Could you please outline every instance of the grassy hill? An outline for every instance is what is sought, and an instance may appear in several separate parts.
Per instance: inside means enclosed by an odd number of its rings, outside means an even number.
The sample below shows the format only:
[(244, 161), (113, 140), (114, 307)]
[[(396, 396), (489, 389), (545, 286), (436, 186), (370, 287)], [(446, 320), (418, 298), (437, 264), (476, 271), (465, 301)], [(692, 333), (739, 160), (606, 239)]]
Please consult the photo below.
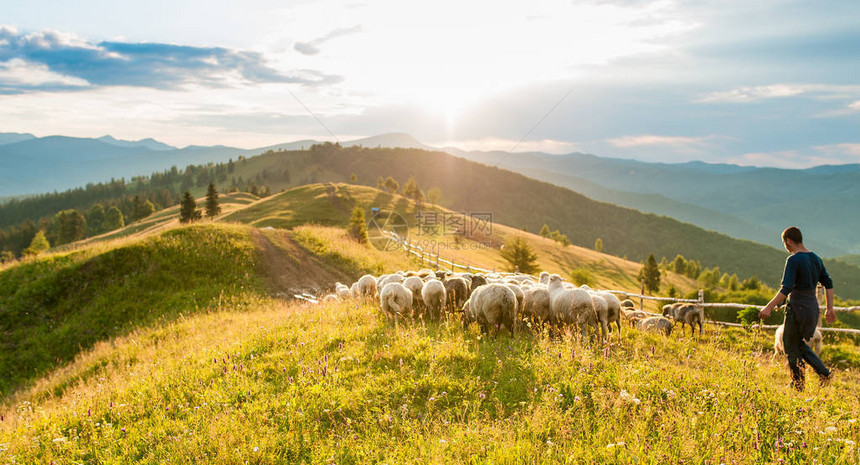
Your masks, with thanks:
[[(235, 174), (246, 179), (260, 173), (267, 174), (260, 178), (275, 191), (312, 182), (348, 182), (352, 174), (356, 175), (359, 184), (374, 185), (379, 177), (391, 176), (403, 183), (413, 175), (423, 190), (438, 186), (442, 192), (441, 205), (453, 211), (491, 213), (494, 222), (537, 232), (544, 223), (566, 234), (574, 245), (590, 248), (598, 237), (602, 239), (605, 253), (642, 262), (651, 253), (671, 259), (678, 254), (701, 261), (707, 267), (719, 266), (723, 272), (736, 273), (742, 277), (757, 276), (770, 286), (778, 284), (787, 252), (749, 241), (736, 239), (669, 218), (595, 201), (565, 188), (532, 179), (516, 173), (469, 161), (443, 153), (412, 149), (369, 149), (358, 147), (340, 148), (330, 145), (307, 151), (273, 152), (246, 159), (237, 165)], [(860, 299), (860, 268), (828, 258), (825, 262), (834, 280), (838, 295), (852, 299)]]
[[(0, 427), (0, 460), (23, 462), (72, 462), (359, 463), (682, 463), (780, 463), (850, 463), (857, 459), (857, 369), (840, 371), (836, 382), (823, 391), (813, 385), (804, 396), (787, 391), (785, 369), (768, 355), (769, 337), (733, 331), (710, 333), (701, 341), (660, 337), (627, 330), (621, 342), (606, 350), (586, 347), (568, 339), (557, 341), (539, 335), (480, 339), (475, 327), (465, 331), (458, 325), (394, 326), (381, 316), (376, 305), (348, 302), (308, 307), (261, 299), (247, 302), (252, 311), (229, 309), (192, 316), (159, 328), (141, 330), (94, 347), (69, 366), (52, 374), (2, 413), (6, 416)], [(824, 354), (829, 362), (837, 350), (852, 351), (856, 363), (857, 349), (839, 346)], [(69, 385), (60, 395), (44, 395), (63, 383)]]
[[(454, 232), (430, 234), (420, 228), (415, 216), (421, 212), (437, 212), (441, 215), (455, 215), (452, 211), (435, 205), (419, 204), (400, 195), (387, 193), (371, 187), (338, 183), (334, 184), (316, 184), (297, 187), (261, 200), (245, 208), (223, 216), (222, 220), (246, 223), (259, 227), (293, 228), (310, 223), (315, 225), (346, 228), (353, 207), (358, 206), (369, 212), (372, 206), (399, 214), (411, 226), (405, 236), (415, 244), (425, 244), (429, 255), (435, 256), (436, 244), (442, 258), (465, 264), (503, 271), (507, 265), (499, 253), (500, 247), (512, 233), (525, 237), (537, 255), (541, 269), (568, 277), (576, 270), (578, 278), (591, 277), (589, 284), (608, 289), (626, 290), (631, 292), (640, 290), (637, 277), (641, 264), (578, 246), (561, 247), (557, 242), (501, 224), (493, 224), (491, 234), (479, 237), (457, 238)], [(664, 289), (671, 285), (683, 292), (689, 292), (696, 289), (696, 281), (669, 271), (664, 278)], [(307, 234), (322, 234), (326, 227), (299, 227), (300, 238)], [(385, 254), (395, 260), (406, 259), (402, 251)]]
[[(737, 273), (742, 279), (755, 275), (772, 287), (778, 283), (786, 252), (748, 241), (735, 239), (668, 218), (594, 201), (567, 189), (525, 177), (515, 173), (472, 162), (446, 154), (415, 149), (367, 149), (359, 147), (342, 148), (331, 144), (315, 147), (311, 150), (269, 151), (259, 156), (238, 160), (226, 183), (266, 185), (274, 191), (320, 182), (346, 182), (355, 173), (359, 184), (374, 185), (379, 177), (393, 176), (402, 183), (413, 174), (422, 188), (440, 187), (442, 194), (440, 205), (455, 211), (490, 213), (494, 222), (537, 232), (544, 223), (566, 234), (574, 244), (590, 248), (598, 237), (603, 240), (605, 253), (642, 262), (650, 253), (671, 259), (677, 254), (700, 261), (707, 267), (719, 266), (722, 272)], [(860, 299), (860, 267), (834, 260), (825, 260), (835, 281), (838, 296), (849, 299)], [(281, 218), (276, 221), (282, 224), (299, 224), (303, 217), (300, 211), (293, 220)], [(194, 195), (202, 195), (203, 187), (191, 188)], [(332, 209), (331, 214), (343, 214)]]
[[(348, 301), (309, 305), (288, 298), (302, 288), (326, 292), (334, 281), (349, 282), (362, 273), (417, 267), (403, 252), (385, 252), (347, 240), (344, 225), (352, 205), (380, 204), (408, 215), (419, 207), (404, 198), (359, 186), (319, 183), (261, 199), (238, 195), (221, 218), (234, 222), (177, 226), (174, 211), (152, 219), (147, 228), (131, 224), (124, 232), (0, 269), (0, 370), (14, 376), (0, 378), (0, 463), (151, 463), (155, 462), (274, 463), (562, 463), (791, 462), (849, 463), (857, 459), (860, 351), (851, 338), (828, 335), (822, 358), (838, 370), (835, 382), (823, 390), (812, 381), (806, 394), (795, 394), (784, 387), (789, 378), (781, 360), (771, 358), (772, 334), (708, 328), (703, 338), (654, 336), (624, 327), (621, 338), (606, 347), (523, 332), (514, 337), (483, 338), (475, 326), (463, 329), (458, 321), (396, 326), (384, 318), (375, 302)], [(489, 243), (520, 233), (538, 250), (543, 267), (563, 272), (569, 267), (591, 268), (600, 286), (620, 285), (638, 265), (572, 245), (563, 249), (548, 240), (497, 224)], [(463, 259), (493, 260), (498, 251), (466, 249)], [(436, 234), (432, 239), (447, 242), (454, 239)]]

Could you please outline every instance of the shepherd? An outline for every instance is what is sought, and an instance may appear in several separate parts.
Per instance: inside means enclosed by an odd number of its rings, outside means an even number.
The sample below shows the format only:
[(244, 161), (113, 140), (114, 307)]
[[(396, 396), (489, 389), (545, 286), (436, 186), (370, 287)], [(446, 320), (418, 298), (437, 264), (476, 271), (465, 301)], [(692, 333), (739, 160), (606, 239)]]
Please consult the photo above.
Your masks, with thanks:
[(833, 307), (834, 292), (832, 280), (828, 274), (820, 257), (803, 246), (801, 231), (795, 225), (783, 230), (782, 238), (785, 249), (791, 254), (786, 261), (780, 290), (758, 314), (761, 319), (767, 319), (773, 310), (788, 299), (785, 312), (783, 342), (792, 378), (791, 386), (801, 392), (804, 388), (804, 361), (812, 367), (819, 377), (821, 385), (825, 386), (832, 379), (832, 374), (804, 340), (812, 337), (818, 325), (820, 310), (815, 290), (818, 282), (825, 288), (826, 302), (825, 320), (829, 326), (837, 320)]

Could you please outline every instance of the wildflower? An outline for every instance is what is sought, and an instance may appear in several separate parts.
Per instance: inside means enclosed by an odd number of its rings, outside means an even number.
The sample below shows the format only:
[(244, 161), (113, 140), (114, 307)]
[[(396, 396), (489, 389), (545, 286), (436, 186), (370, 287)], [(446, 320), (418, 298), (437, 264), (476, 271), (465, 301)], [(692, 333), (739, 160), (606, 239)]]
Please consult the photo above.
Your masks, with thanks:
[(432, 395), (429, 399), (430, 402), (435, 401), (435, 397), (432, 397)]
[(443, 439), (442, 438), (439, 442), (441, 443), (439, 444), (447, 444), (447, 441)]
[(478, 397), (481, 399), (483, 399), (487, 396), (482, 392), (478, 394)]
[(91, 416), (91, 409), (88, 409), (87, 413), (88, 417)]
[(547, 445), (554, 445), (554, 443), (550, 440), (548, 439), (546, 442)]
[(254, 452), (258, 452), (259, 451), (259, 447), (257, 447), (255, 446), (253, 450)]
[(641, 400), (637, 398), (626, 390), (622, 390), (620, 393), (620, 397), (621, 397), (626, 400), (637, 405), (641, 404)]

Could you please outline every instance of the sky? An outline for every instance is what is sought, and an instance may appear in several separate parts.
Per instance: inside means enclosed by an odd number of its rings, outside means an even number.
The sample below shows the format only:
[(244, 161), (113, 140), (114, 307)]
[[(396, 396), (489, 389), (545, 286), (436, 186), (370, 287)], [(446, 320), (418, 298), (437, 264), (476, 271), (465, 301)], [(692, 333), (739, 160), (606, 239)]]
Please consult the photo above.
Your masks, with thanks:
[(392, 132), (408, 133), (427, 145), (475, 150), (574, 152), (669, 163), (692, 161), (800, 168), (824, 164), (860, 163), (860, 1), (712, 0), (435, 1), (431, 2), (375, 1), (147, 1), (94, 0), (73, 2), (0, 0), (0, 132), (97, 137), (108, 134), (128, 141), (151, 137), (173, 145), (223, 145), (252, 148), (303, 139), (346, 140)]

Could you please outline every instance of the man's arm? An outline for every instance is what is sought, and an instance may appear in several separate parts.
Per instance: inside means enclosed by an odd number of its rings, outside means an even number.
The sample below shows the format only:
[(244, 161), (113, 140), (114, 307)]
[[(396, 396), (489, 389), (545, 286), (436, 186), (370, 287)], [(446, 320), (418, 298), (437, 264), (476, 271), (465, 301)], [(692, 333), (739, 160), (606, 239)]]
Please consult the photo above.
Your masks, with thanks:
[[(782, 291), (776, 292), (776, 294), (760, 312), (758, 316), (761, 319), (767, 319), (771, 314), (774, 309), (786, 301), (787, 295), (783, 294)], [(832, 297), (832, 292), (830, 294)]]
[(833, 308), (834, 296), (834, 292), (833, 288), (825, 289), (826, 304), (825, 319), (828, 325), (832, 325), (836, 320), (836, 314)]

